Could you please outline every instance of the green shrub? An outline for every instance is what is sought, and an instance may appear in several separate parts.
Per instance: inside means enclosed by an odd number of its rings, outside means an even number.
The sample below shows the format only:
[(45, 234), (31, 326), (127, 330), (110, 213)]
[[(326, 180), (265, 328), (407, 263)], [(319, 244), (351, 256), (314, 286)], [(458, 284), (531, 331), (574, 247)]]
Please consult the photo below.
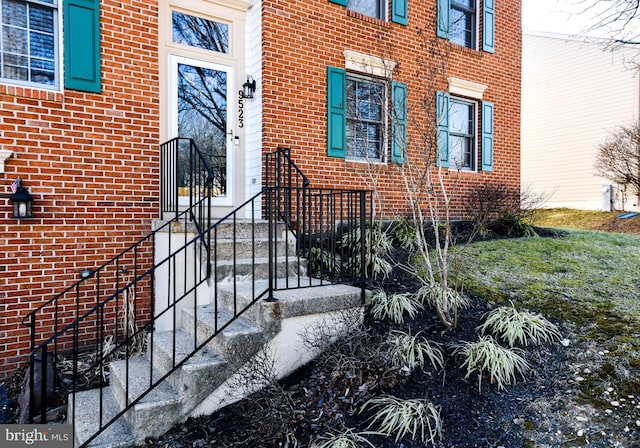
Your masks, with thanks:
[(418, 367), (423, 368), (428, 360), (435, 369), (442, 369), (444, 365), (444, 359), (442, 351), (437, 343), (427, 341), (418, 334), (414, 336), (400, 331), (393, 331), (390, 335), (388, 341), (390, 346), (389, 355), (392, 363), (395, 368), (413, 370)]
[[(367, 224), (365, 231), (365, 266), (367, 274), (375, 278), (385, 278), (392, 272), (392, 266), (386, 258), (387, 258), (393, 246), (391, 241), (387, 234), (381, 230), (381, 223), (377, 222), (371, 224)], [(359, 270), (361, 265), (361, 250), (362, 232), (360, 226), (353, 229), (347, 230), (342, 236), (341, 240), (343, 247), (347, 249), (353, 254), (348, 267)]]
[(396, 323), (403, 323), (407, 314), (412, 320), (423, 307), (421, 303), (412, 295), (408, 294), (392, 294), (388, 295), (384, 290), (378, 290), (371, 296), (371, 314), (374, 319), (379, 320), (389, 319)]
[(346, 429), (344, 432), (336, 434), (328, 434), (315, 440), (311, 445), (312, 448), (359, 448), (365, 445), (373, 448), (377, 448), (368, 440), (363, 436), (372, 433), (366, 432), (354, 433), (351, 429)]
[(427, 306), (435, 308), (438, 303), (442, 305), (444, 303), (443, 296), (450, 307), (461, 308), (467, 308), (471, 305), (469, 299), (464, 295), (451, 288), (447, 288), (446, 293), (446, 298), (443, 294), (443, 289), (440, 283), (435, 283), (433, 286), (427, 285), (421, 287), (416, 294), (418, 299)]
[(416, 230), (412, 221), (404, 217), (400, 217), (393, 221), (391, 228), (391, 235), (393, 243), (407, 250), (412, 251), (416, 249), (418, 244)]
[(488, 331), (507, 342), (511, 348), (517, 345), (539, 345), (553, 342), (560, 339), (561, 335), (557, 327), (541, 315), (527, 311), (519, 311), (513, 306), (503, 306), (490, 311), (486, 316), (485, 322), (477, 328), (483, 335)]
[(439, 410), (436, 406), (424, 399), (412, 399), (402, 400), (389, 396), (373, 398), (366, 403), (361, 410), (370, 407), (376, 410), (370, 424), (370, 428), (375, 426), (379, 432), (389, 436), (395, 435), (396, 445), (400, 439), (410, 434), (414, 441), (417, 437), (423, 444), (432, 443), (441, 435), (441, 419)]
[(462, 368), (466, 368), (465, 379), (475, 372), (478, 376), (478, 386), (481, 391), (482, 374), (488, 374), (491, 382), (496, 384), (499, 389), (504, 389), (506, 385), (515, 383), (517, 374), (523, 376), (528, 371), (530, 367), (524, 358), (518, 353), (517, 349), (510, 349), (501, 346), (497, 343), (489, 336), (481, 336), (478, 342), (462, 342), (456, 346), (456, 351), (462, 354), (464, 358)]

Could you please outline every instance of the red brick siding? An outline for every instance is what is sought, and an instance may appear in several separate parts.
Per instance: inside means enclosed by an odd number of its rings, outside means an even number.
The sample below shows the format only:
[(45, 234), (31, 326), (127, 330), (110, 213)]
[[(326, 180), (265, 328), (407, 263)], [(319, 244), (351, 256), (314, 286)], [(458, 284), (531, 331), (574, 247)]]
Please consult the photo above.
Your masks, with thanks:
[[(19, 176), (34, 197), (34, 219), (20, 221), (12, 220), (9, 200), (0, 202), (0, 334), (3, 357), (0, 376), (10, 374), (25, 361), (28, 350), (28, 330), (19, 323), (23, 316), (77, 280), (81, 269), (97, 267), (151, 231), (151, 218), (158, 216), (159, 165), (158, 7), (155, 1), (141, 0), (101, 1), (101, 50), (102, 94), (91, 94), (75, 91), (54, 92), (0, 84), (0, 146), (16, 153), (6, 163), (6, 172), (0, 175), (0, 192), (8, 195), (10, 182)], [(149, 288), (140, 292), (140, 315), (149, 315)], [(139, 253), (142, 265), (150, 263), (150, 249)], [(54, 316), (48, 311), (43, 322), (52, 330)], [(69, 303), (59, 310), (60, 316), (71, 314)], [(94, 299), (83, 299), (83, 306), (89, 306)]]
[[(348, 11), (345, 7), (323, 0), (292, 2), (285, 0), (265, 0), (264, 5), (263, 42), (263, 146), (265, 151), (281, 146), (291, 147), (293, 159), (311, 180), (313, 186), (338, 186), (346, 188), (362, 188), (367, 182), (357, 171), (363, 171), (364, 165), (326, 156), (326, 66), (344, 67), (343, 51), (347, 49), (394, 60), (399, 63), (393, 74), (393, 79), (408, 84), (409, 136), (409, 155), (414, 158), (421, 150), (416, 144), (427, 120), (423, 105), (424, 98), (433, 98), (435, 89), (447, 89), (445, 78), (452, 76), (488, 85), (483, 99), (495, 103), (494, 154), (494, 172), (461, 173), (447, 172), (445, 179), (452, 196), (453, 217), (465, 216), (468, 192), (481, 182), (500, 182), (519, 189), (519, 156), (521, 41), (520, 2), (513, 0), (503, 1), (497, 5), (495, 30), (496, 50), (494, 54), (462, 48), (435, 37), (436, 0), (409, 1), (409, 26), (379, 21)], [(385, 214), (390, 217), (406, 212), (407, 203), (398, 169), (391, 164), (379, 167)], [(445, 72), (432, 77), (429, 70), (442, 65), (443, 59), (428, 52), (432, 42), (448, 53)], [(422, 130), (410, 124), (421, 123)]]

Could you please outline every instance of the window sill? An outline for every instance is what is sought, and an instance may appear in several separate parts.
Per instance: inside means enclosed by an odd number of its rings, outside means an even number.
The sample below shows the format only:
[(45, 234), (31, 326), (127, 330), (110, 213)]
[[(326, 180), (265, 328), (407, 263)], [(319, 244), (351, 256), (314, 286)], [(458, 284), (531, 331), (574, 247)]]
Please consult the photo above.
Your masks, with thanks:
[(379, 19), (357, 12), (347, 9), (347, 17), (351, 17), (370, 23), (383, 27), (388, 28), (392, 28), (389, 22)]

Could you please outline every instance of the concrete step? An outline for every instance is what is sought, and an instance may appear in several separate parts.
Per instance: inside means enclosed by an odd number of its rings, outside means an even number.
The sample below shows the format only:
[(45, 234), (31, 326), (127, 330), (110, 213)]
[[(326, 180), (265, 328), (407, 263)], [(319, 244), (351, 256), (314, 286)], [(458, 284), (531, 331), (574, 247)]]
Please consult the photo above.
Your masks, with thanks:
[(233, 313), (221, 307), (216, 311), (213, 305), (206, 305), (195, 308), (183, 309), (181, 326), (183, 330), (192, 335), (197, 334), (198, 340), (202, 341), (219, 332), (207, 345), (226, 360), (232, 368), (237, 368), (259, 350), (265, 341), (265, 335), (260, 326), (250, 320), (240, 317), (232, 321)]
[[(169, 381), (163, 381), (146, 395), (125, 414), (126, 419), (134, 436), (147, 436), (156, 437), (162, 435), (176, 423), (184, 414), (182, 396)], [(154, 366), (150, 368), (150, 360), (145, 356), (133, 357), (127, 361), (117, 361), (110, 363), (110, 387), (117, 402), (121, 409), (143, 395), (148, 389), (152, 381), (158, 381), (164, 374)]]
[[(277, 290), (273, 291), (273, 298), (278, 301), (278, 315), (283, 318), (328, 312), (356, 307), (362, 304), (361, 288), (340, 284), (333, 284), (317, 279), (306, 277), (290, 277), (288, 278), (278, 278), (274, 284), (276, 288), (293, 287), (297, 289)], [(257, 280), (254, 285), (252, 282), (224, 283), (219, 284), (218, 289), (219, 304), (227, 309), (241, 309), (247, 306), (253, 299), (253, 291), (262, 291), (268, 288), (268, 280)], [(246, 312), (247, 317), (259, 324), (263, 324), (260, 307), (253, 307)]]
[[(251, 277), (255, 276), (256, 279), (263, 279), (268, 278), (268, 258), (264, 257), (256, 258), (236, 258), (234, 270), (234, 261), (218, 258), (217, 262), (212, 259), (212, 270), (216, 271), (218, 281), (224, 281), (232, 278), (247, 277)], [(296, 257), (278, 257), (276, 261), (276, 274), (281, 277), (301, 275), (305, 275), (307, 263), (305, 259)]]
[[(251, 258), (253, 257), (260, 258), (269, 256), (269, 245), (268, 238), (218, 238), (217, 240), (212, 237), (211, 244), (212, 245), (211, 254), (212, 258), (233, 260), (234, 254), (236, 258)], [(296, 255), (295, 243), (287, 243), (286, 239), (281, 238), (274, 244), (272, 249), (277, 256), (288, 256), (292, 257)]]
[[(249, 238), (253, 237), (260, 238), (268, 238), (269, 234), (269, 226), (267, 221), (263, 220), (236, 219), (235, 223), (228, 219), (223, 222), (219, 223), (214, 227), (217, 229), (212, 232), (212, 238), (215, 232), (218, 238), (233, 238), (234, 234), (238, 238)], [(174, 222), (169, 226), (163, 227), (163, 231), (175, 233), (196, 233), (195, 225), (191, 222), (187, 223), (181, 221), (179, 222)], [(283, 223), (277, 223), (274, 227), (274, 234), (276, 232), (279, 238), (283, 236), (285, 227)], [(154, 230), (159, 229), (169, 221), (164, 220), (154, 220), (153, 225)], [(214, 223), (218, 220), (212, 217)]]
[[(220, 385), (231, 374), (227, 361), (206, 345), (199, 350), (191, 357), (173, 374), (168, 378), (172, 385), (183, 397), (185, 411), (188, 412)], [(180, 329), (175, 332), (175, 340), (171, 331), (153, 333), (153, 352), (146, 353), (149, 356), (153, 356), (154, 364), (162, 371), (167, 372), (193, 352), (195, 346), (194, 336)]]
[[(119, 407), (110, 387), (104, 387), (102, 391), (102, 397), (100, 397), (100, 389), (94, 389), (69, 395), (68, 400), (68, 423), (73, 423), (74, 433), (74, 446), (80, 446), (99, 430), (100, 426), (106, 425), (120, 411)], [(95, 448), (114, 448), (129, 447), (132, 443), (141, 442), (135, 440), (130, 428), (123, 415), (102, 432), (88, 446)], [(76, 402), (75, 415), (75, 421), (72, 412), (74, 400)], [(102, 402), (102, 412), (100, 411), (101, 407)]]

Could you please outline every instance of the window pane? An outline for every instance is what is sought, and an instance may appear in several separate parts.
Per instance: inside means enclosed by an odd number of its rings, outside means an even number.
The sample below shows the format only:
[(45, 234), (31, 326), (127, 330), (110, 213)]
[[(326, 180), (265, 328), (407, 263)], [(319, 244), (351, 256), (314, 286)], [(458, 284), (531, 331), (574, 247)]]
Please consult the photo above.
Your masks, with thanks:
[(451, 145), (450, 152), (450, 159), (449, 163), (451, 168), (460, 169), (466, 168), (467, 169), (472, 169), (471, 162), (471, 148), (472, 142), (471, 138), (453, 136), (450, 141)]
[(464, 103), (451, 101), (450, 106), (450, 133), (470, 134), (472, 133), (471, 122), (472, 106), (468, 104)]
[(460, 45), (467, 47), (473, 47), (473, 35), (474, 31), (473, 18), (472, 14), (463, 11), (453, 10), (451, 12), (451, 41)]
[(3, 28), (3, 50), (7, 52), (15, 53), (20, 54), (27, 54), (28, 48), (28, 35), (26, 30), (7, 26)]
[(26, 3), (12, 0), (3, 0), (2, 5), (2, 24), (10, 24), (14, 26), (26, 28), (27, 26), (27, 8)]
[(3, 76), (7, 78), (28, 81), (28, 58), (7, 53), (3, 53), (3, 64), (2, 68)]
[(452, 0), (451, 5), (452, 3), (452, 6), (460, 7), (470, 9), (474, 9), (475, 7), (475, 0)]
[(174, 42), (208, 50), (224, 53), (229, 53), (229, 25), (177, 12), (174, 11), (172, 15), (173, 27), (173, 40)]
[(53, 11), (49, 8), (43, 7), (41, 6), (31, 5), (29, 9), (29, 26), (31, 30), (35, 30), (39, 31), (50, 32), (53, 30)]
[(31, 56), (46, 58), (53, 60), (54, 58), (54, 40), (52, 35), (47, 35), (40, 33), (32, 32), (30, 38), (30, 42)]
[(365, 15), (380, 19), (384, 19), (382, 5), (380, 4), (387, 4), (382, 0), (347, 0), (347, 8), (354, 11), (361, 13)]

